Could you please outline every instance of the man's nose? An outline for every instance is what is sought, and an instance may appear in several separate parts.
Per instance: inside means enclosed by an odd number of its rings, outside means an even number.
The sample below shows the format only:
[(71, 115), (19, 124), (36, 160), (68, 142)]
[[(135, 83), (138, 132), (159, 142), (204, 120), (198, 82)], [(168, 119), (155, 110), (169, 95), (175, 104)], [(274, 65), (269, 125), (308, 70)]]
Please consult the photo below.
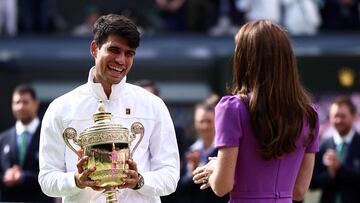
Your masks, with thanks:
[(124, 53), (120, 53), (116, 56), (115, 60), (118, 64), (123, 65), (125, 62), (125, 54)]

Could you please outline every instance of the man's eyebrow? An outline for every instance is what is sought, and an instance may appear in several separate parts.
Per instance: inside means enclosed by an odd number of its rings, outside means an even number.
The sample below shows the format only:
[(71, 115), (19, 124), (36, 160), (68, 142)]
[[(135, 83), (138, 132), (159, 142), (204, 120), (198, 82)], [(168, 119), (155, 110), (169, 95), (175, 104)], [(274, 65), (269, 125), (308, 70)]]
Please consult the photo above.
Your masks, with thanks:
[(107, 48), (109, 49), (113, 49), (124, 50), (126, 52), (131, 52), (136, 53), (136, 50), (130, 48), (128, 49), (124, 49), (118, 46), (114, 45), (111, 45)]
[(116, 49), (122, 49), (118, 46), (114, 45), (111, 45), (107, 48)]

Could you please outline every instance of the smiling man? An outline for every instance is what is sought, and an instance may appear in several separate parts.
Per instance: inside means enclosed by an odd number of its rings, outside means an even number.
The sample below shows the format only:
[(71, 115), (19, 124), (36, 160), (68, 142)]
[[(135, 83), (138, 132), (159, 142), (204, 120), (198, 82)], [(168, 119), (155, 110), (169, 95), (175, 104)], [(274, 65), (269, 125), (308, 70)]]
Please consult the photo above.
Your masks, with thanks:
[(353, 126), (357, 116), (357, 111), (355, 106), (350, 97), (346, 96), (340, 96), (333, 101), (329, 111), (329, 118), (331, 123), (335, 130), (332, 135), (332, 136), (324, 140), (320, 147), (320, 151), (316, 156), (314, 172), (311, 183), (311, 189), (322, 189), (321, 203), (356, 203), (360, 202), (360, 196), (359, 192), (360, 182), (360, 134), (356, 132)]
[(106, 111), (112, 114), (112, 121), (129, 129), (132, 123), (139, 122), (143, 124), (145, 131), (143, 139), (133, 155), (133, 160), (128, 162), (130, 168), (125, 179), (117, 198), (123, 202), (160, 203), (160, 196), (167, 195), (175, 191), (179, 177), (179, 156), (173, 123), (167, 108), (161, 99), (140, 87), (132, 85), (126, 82), (126, 76), (131, 69), (136, 51), (140, 41), (140, 35), (135, 24), (126, 17), (112, 14), (99, 17), (94, 26), (94, 39), (90, 45), (90, 51), (95, 61), (95, 66), (90, 69), (87, 83), (56, 99), (50, 104), (44, 116), (41, 132), (40, 147), (40, 165), (39, 182), (45, 194), (54, 197), (62, 197), (64, 202), (90, 203), (102, 192), (95, 186), (96, 182), (90, 180), (88, 176), (97, 169), (93, 168), (82, 170), (81, 166), (88, 160), (84, 157), (80, 159), (65, 144), (62, 138), (62, 133), (66, 127), (74, 127), (77, 132), (81, 132), (86, 128), (93, 125), (92, 115), (96, 112), (99, 100), (103, 101)]

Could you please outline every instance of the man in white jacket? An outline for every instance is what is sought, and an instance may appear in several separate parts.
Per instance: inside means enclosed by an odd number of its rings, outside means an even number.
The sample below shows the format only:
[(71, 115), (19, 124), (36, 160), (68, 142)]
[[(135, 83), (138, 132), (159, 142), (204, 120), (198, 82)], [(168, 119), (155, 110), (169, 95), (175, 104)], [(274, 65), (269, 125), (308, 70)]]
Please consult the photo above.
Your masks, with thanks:
[(129, 163), (130, 170), (127, 170), (127, 178), (123, 179), (125, 183), (121, 188), (117, 198), (122, 202), (160, 203), (160, 196), (167, 195), (175, 191), (179, 177), (179, 155), (173, 123), (167, 108), (161, 99), (140, 87), (126, 83), (126, 76), (131, 68), (136, 49), (139, 45), (140, 35), (135, 24), (124, 16), (109, 14), (98, 19), (94, 26), (94, 39), (90, 45), (90, 51), (95, 60), (95, 65), (90, 71), (87, 83), (56, 99), (50, 104), (44, 116), (41, 133), (39, 157), (40, 165), (39, 182), (44, 193), (53, 197), (62, 197), (63, 202), (87, 203), (94, 201), (101, 191), (93, 190), (95, 183), (87, 177), (97, 169), (91, 168), (83, 171), (81, 165), (86, 162), (86, 158), (78, 159), (77, 155), (66, 146), (62, 137), (63, 130), (68, 127), (74, 127), (77, 132), (81, 132), (86, 128), (93, 125), (92, 116), (97, 111), (98, 101), (102, 99), (106, 111), (112, 114), (112, 122), (121, 124), (129, 129), (132, 123), (139, 122), (143, 124), (145, 131), (144, 137)]

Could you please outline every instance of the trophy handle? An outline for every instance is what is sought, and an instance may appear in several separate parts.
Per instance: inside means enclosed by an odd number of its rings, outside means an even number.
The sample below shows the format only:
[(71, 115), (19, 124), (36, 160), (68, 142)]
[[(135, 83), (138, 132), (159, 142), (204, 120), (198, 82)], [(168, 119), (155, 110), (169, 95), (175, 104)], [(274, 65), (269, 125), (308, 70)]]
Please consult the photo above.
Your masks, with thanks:
[(131, 134), (132, 132), (131, 139), (131, 143), (134, 140), (137, 135), (140, 135), (140, 137), (138, 141), (132, 150), (130, 154), (130, 158), (134, 157), (133, 156), (133, 154), (138, 146), (142, 140), (144, 135), (144, 129), (143, 125), (139, 122), (136, 122), (131, 125)]
[(81, 155), (76, 149), (75, 151), (75, 148), (70, 144), (71, 143), (67, 140), (72, 139), (77, 143), (77, 138), (76, 140), (77, 133), (75, 129), (71, 127), (69, 127), (64, 130), (62, 135), (66, 145), (75, 153), (77, 154), (80, 159)]

